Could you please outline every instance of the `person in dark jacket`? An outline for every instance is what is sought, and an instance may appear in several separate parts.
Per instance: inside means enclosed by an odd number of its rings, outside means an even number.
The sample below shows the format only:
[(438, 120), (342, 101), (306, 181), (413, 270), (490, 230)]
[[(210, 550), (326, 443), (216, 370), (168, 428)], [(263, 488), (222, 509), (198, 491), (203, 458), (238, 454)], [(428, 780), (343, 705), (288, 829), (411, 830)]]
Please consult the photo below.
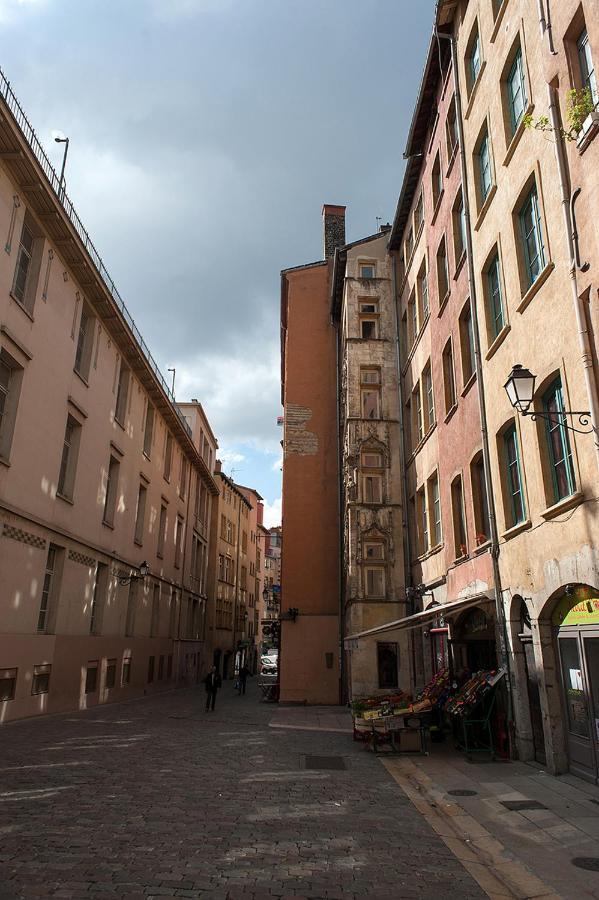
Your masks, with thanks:
[(222, 682), (215, 665), (213, 666), (204, 681), (206, 692), (206, 711), (214, 711), (217, 691), (221, 686)]
[(249, 669), (244, 665), (239, 669), (238, 684), (238, 690), (240, 695), (245, 694), (246, 690), (246, 686), (247, 678), (250, 673)]

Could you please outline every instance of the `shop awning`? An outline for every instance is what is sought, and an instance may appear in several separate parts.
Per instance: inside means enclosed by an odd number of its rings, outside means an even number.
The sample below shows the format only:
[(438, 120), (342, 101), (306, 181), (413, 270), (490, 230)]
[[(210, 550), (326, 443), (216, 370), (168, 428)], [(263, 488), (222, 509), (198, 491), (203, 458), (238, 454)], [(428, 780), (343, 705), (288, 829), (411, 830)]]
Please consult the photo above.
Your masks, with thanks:
[(447, 615), (464, 610), (469, 607), (477, 606), (483, 603), (491, 603), (494, 599), (486, 594), (479, 594), (437, 605), (406, 617), (357, 633), (345, 637), (344, 641), (347, 646), (352, 641), (389, 632), (416, 628), (441, 616)]

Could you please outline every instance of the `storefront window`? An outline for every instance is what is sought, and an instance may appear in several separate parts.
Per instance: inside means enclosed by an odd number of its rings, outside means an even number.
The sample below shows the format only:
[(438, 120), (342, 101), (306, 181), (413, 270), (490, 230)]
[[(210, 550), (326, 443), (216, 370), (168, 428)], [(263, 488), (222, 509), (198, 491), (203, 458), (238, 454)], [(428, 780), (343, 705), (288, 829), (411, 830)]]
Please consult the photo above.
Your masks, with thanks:
[(398, 686), (398, 648), (396, 643), (387, 643), (377, 642), (377, 658), (378, 668), (379, 688), (394, 688)]
[(588, 710), (584, 689), (582, 669), (579, 654), (577, 639), (573, 637), (560, 639), (559, 644), (569, 727), (570, 732), (581, 737), (590, 738)]

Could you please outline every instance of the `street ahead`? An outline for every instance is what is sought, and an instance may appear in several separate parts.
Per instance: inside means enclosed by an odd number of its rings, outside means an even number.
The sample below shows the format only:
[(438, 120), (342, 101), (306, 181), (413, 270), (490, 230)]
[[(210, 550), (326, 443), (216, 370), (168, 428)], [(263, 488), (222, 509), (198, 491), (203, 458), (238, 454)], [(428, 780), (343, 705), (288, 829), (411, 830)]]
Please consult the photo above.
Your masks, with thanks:
[(254, 679), (249, 679), (247, 696), (239, 698), (228, 681), (219, 693), (215, 713), (205, 713), (202, 689), (173, 692), (134, 702), (100, 707), (91, 711), (17, 723), (0, 729), (0, 899), (39, 897), (86, 898), (97, 896), (132, 898), (164, 897), (243, 898), (303, 897), (316, 898), (479, 898), (485, 895), (423, 819), (377, 759), (352, 742), (350, 734), (268, 727), (276, 707), (259, 703)]

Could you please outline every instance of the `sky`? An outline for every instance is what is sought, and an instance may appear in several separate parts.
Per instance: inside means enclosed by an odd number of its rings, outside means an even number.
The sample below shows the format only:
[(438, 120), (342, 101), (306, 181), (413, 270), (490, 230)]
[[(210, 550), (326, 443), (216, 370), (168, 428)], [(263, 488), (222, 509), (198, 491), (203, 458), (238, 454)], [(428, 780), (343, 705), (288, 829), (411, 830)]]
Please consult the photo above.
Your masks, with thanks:
[(401, 186), (404, 147), (432, 26), (433, 0), (0, 0), (3, 71), (58, 171), (64, 147), (52, 139), (59, 132), (71, 139), (66, 170), (67, 191), (150, 349), (170, 383), (168, 368), (176, 368), (175, 392), (178, 400), (200, 399), (217, 437), (225, 470), (239, 483), (254, 487), (264, 496), (266, 526), (280, 524), (281, 464), (279, 328), (280, 269), (322, 259), (322, 203), (347, 205), (346, 236), (348, 242), (377, 231), (377, 218), (391, 222)]

